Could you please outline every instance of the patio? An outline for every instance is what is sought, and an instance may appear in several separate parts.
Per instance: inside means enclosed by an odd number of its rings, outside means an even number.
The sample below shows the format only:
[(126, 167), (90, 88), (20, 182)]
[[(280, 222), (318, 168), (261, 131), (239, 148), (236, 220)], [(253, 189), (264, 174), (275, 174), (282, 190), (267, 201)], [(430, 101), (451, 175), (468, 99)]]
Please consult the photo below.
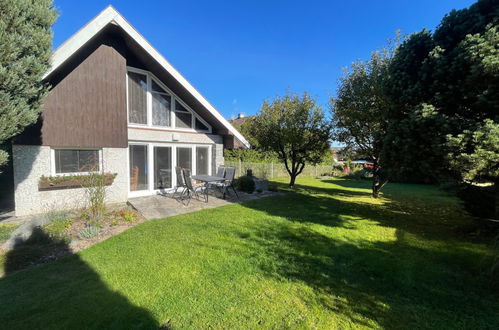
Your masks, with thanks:
[(203, 209), (207, 209), (261, 198), (267, 196), (272, 196), (280, 193), (276, 192), (267, 191), (259, 193), (248, 194), (243, 192), (238, 191), (239, 199), (232, 194), (227, 194), (226, 199), (222, 199), (218, 193), (215, 197), (212, 193), (209, 197), (207, 204), (201, 199), (199, 200), (194, 198), (186, 205), (180, 201), (171, 197), (171, 195), (157, 195), (141, 197), (131, 198), (127, 202), (148, 220), (158, 218), (163, 218), (197, 211)]

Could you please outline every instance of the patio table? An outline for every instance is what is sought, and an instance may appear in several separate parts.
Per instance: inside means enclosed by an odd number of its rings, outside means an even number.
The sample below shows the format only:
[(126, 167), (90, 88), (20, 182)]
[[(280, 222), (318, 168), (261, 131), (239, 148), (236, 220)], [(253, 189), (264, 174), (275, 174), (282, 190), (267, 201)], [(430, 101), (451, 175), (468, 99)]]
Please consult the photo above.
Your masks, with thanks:
[[(210, 183), (217, 182), (221, 182), (227, 180), (223, 177), (221, 177), (206, 175), (194, 175), (193, 174), (192, 179), (206, 183), (205, 184), (205, 186), (209, 184)], [(207, 194), (206, 196), (208, 196)]]

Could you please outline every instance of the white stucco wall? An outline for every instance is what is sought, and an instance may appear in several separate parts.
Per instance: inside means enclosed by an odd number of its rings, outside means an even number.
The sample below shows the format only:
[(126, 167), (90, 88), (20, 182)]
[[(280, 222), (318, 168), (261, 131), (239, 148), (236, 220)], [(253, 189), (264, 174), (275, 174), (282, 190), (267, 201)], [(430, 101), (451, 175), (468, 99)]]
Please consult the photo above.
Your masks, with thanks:
[[(85, 206), (84, 189), (82, 188), (41, 191), (38, 190), (38, 184), (41, 176), (51, 176), (51, 156), (50, 147), (46, 146), (13, 145), (13, 152), (14, 177), (15, 193), (15, 211), (17, 216), (42, 213), (52, 209), (72, 209)], [(103, 172), (118, 173), (112, 185), (107, 187), (107, 202), (111, 203), (118, 202), (126, 202), (128, 195), (128, 189), (127, 148), (102, 148), (102, 156)]]
[[(85, 206), (85, 192), (83, 188), (39, 191), (38, 184), (41, 176), (51, 176), (51, 161), (51, 147), (47, 146), (13, 145), (14, 180), (15, 188), (15, 210), (17, 216), (43, 213), (53, 209), (73, 209)], [(223, 137), (219, 135), (209, 134), (190, 133), (135, 129), (128, 128), (129, 141), (142, 142), (159, 142), (177, 144), (206, 144), (212, 146), (212, 170), (214, 174), (217, 167), (224, 164), (223, 149)], [(107, 203), (126, 202), (128, 198), (128, 174), (128, 148), (102, 148), (102, 163), (104, 172), (118, 173), (112, 185), (107, 188)], [(173, 141), (173, 134), (177, 134), (177, 140)]]
[[(192, 143), (215, 144), (223, 144), (223, 137), (219, 135), (211, 134), (194, 133), (182, 132), (175, 132), (160, 130), (152, 130), (144, 129), (128, 128), (128, 137), (129, 141), (145, 141), (154, 142), (177, 143)], [(174, 133), (179, 139), (174, 140), (173, 137)]]

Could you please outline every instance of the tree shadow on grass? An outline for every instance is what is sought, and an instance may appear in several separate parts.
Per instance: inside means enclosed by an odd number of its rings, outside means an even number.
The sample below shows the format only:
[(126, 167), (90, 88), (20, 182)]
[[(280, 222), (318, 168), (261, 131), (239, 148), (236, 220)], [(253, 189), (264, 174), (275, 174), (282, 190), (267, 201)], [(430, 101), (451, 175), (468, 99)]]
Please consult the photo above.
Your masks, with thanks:
[[(480, 276), (479, 262), (484, 258), (483, 250), (477, 249), (468, 244), (456, 243), (457, 234), (452, 231), (452, 225), (437, 223), (448, 217), (448, 213), (434, 215), (434, 210), (420, 210), (416, 212), (399, 200), (389, 199), (380, 204), (369, 204), (354, 200), (359, 197), (366, 197), (370, 192), (351, 191), (342, 189), (299, 185), (293, 194), (246, 203), (243, 206), (284, 218), (285, 222), (271, 222), (249, 230), (257, 234), (251, 235), (241, 232), (240, 238), (252, 246), (258, 246), (264, 250), (267, 257), (260, 266), (265, 275), (288, 281), (295, 281), (307, 284), (316, 292), (315, 299), (327, 309), (346, 316), (358, 324), (369, 327), (378, 326), (390, 328), (499, 328), (498, 281)], [(396, 236), (390, 239), (359, 237), (352, 239), (323, 228), (310, 226), (310, 223), (333, 228), (358, 229), (356, 225), (358, 220), (374, 221), (376, 225), (392, 228)]]
[[(397, 240), (389, 242), (350, 242), (326, 236), (306, 227), (295, 227), (274, 224), (254, 229), (255, 235), (240, 236), (251, 246), (257, 245), (265, 250), (266, 259), (262, 261), (260, 268), (266, 275), (284, 281), (296, 281), (310, 286), (316, 293), (313, 297), (304, 294), (303, 300), (308, 299), (311, 306), (318, 303), (334, 313), (344, 315), (357, 324), (369, 327), (398, 328), (474, 328), (495, 328), (499, 325), (497, 295), (490, 291), (490, 285), (465, 268), (461, 262), (455, 262), (456, 255), (450, 251), (441, 251), (413, 246), (403, 231), (397, 231)], [(473, 252), (469, 251), (469, 258), (474, 257)]]
[[(354, 228), (356, 220), (368, 219), (376, 222), (382, 226), (402, 229), (416, 235), (423, 235), (429, 239), (468, 239), (468, 233), (472, 220), (459, 205), (453, 203), (449, 204), (447, 199), (446, 204), (441, 203), (442, 195), (431, 195), (420, 198), (409, 189), (399, 195), (392, 192), (399, 191), (398, 187), (388, 187), (379, 199), (372, 199), (369, 187), (369, 181), (363, 180), (334, 179), (336, 180), (321, 180), (321, 182), (332, 185), (319, 187), (301, 184), (297, 184), (290, 194), (282, 197), (279, 203), (281, 206), (289, 204), (289, 207), (273, 207), (275, 202), (269, 202), (265, 210), (270, 214), (284, 217), (299, 222), (312, 222), (317, 224), (337, 227)], [(337, 185), (350, 188), (365, 189), (365, 191), (359, 190), (343, 189)], [(419, 187), (425, 187), (422, 185), (413, 185)], [(251, 208), (251, 202), (246, 205)], [(439, 191), (435, 188), (435, 193)]]
[[(5, 255), (4, 265), (5, 273), (10, 275), (0, 279), (0, 300), (2, 304), (0, 311), (0, 327), (7, 329), (34, 329), (38, 328), (53, 329), (122, 329), (126, 328), (141, 329), (157, 329), (161, 326), (146, 309), (135, 306), (123, 295), (110, 289), (94, 270), (76, 254), (65, 257), (50, 264), (22, 271), (18, 270), (32, 265), (51, 260), (57, 255), (70, 254), (70, 249), (64, 241), (52, 239), (41, 230), (37, 229), (28, 241), (18, 244)], [(166, 329), (168, 325), (161, 327)]]

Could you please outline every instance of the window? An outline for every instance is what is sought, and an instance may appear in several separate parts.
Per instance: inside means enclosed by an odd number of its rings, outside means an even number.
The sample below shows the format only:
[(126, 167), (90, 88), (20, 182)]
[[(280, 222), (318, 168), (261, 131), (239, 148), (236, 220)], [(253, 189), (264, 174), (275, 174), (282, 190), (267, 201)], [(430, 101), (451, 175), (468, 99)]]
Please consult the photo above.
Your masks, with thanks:
[(170, 127), (208, 132), (212, 129), (200, 120), (192, 110), (182, 104), (178, 98), (170, 91), (156, 78), (150, 73), (139, 69), (129, 68), (127, 76), (127, 90), (128, 122), (132, 124), (159, 127)]
[(209, 148), (207, 147), (198, 147), (200, 146), (196, 147), (196, 174), (201, 175), (208, 175), (209, 173)]
[(179, 128), (192, 128), (192, 114), (179, 102), (175, 102), (175, 109), (176, 121), (175, 126)]
[(159, 189), (172, 188), (172, 147), (166, 147), (154, 146), (154, 189)]
[(96, 172), (100, 171), (100, 155), (99, 150), (89, 150), (67, 149), (54, 149), (55, 167), (55, 173), (58, 174), (78, 173), (87, 172)]
[(129, 123), (140, 124), (147, 124), (147, 76), (145, 75), (133, 72), (128, 72), (128, 96), (129, 118)]
[(188, 169), (192, 170), (192, 149), (188, 147), (178, 147), (176, 148), (177, 152), (177, 166)]
[(129, 145), (130, 181), (130, 191), (148, 190), (148, 176), (147, 145)]
[(195, 128), (196, 130), (205, 131), (209, 131), (209, 128), (202, 122), (197, 118), (195, 120)]
[(151, 90), (152, 98), (152, 124), (155, 126), (170, 126), (171, 106), (171, 96), (166, 93), (153, 79), (152, 82), (152, 92)]

